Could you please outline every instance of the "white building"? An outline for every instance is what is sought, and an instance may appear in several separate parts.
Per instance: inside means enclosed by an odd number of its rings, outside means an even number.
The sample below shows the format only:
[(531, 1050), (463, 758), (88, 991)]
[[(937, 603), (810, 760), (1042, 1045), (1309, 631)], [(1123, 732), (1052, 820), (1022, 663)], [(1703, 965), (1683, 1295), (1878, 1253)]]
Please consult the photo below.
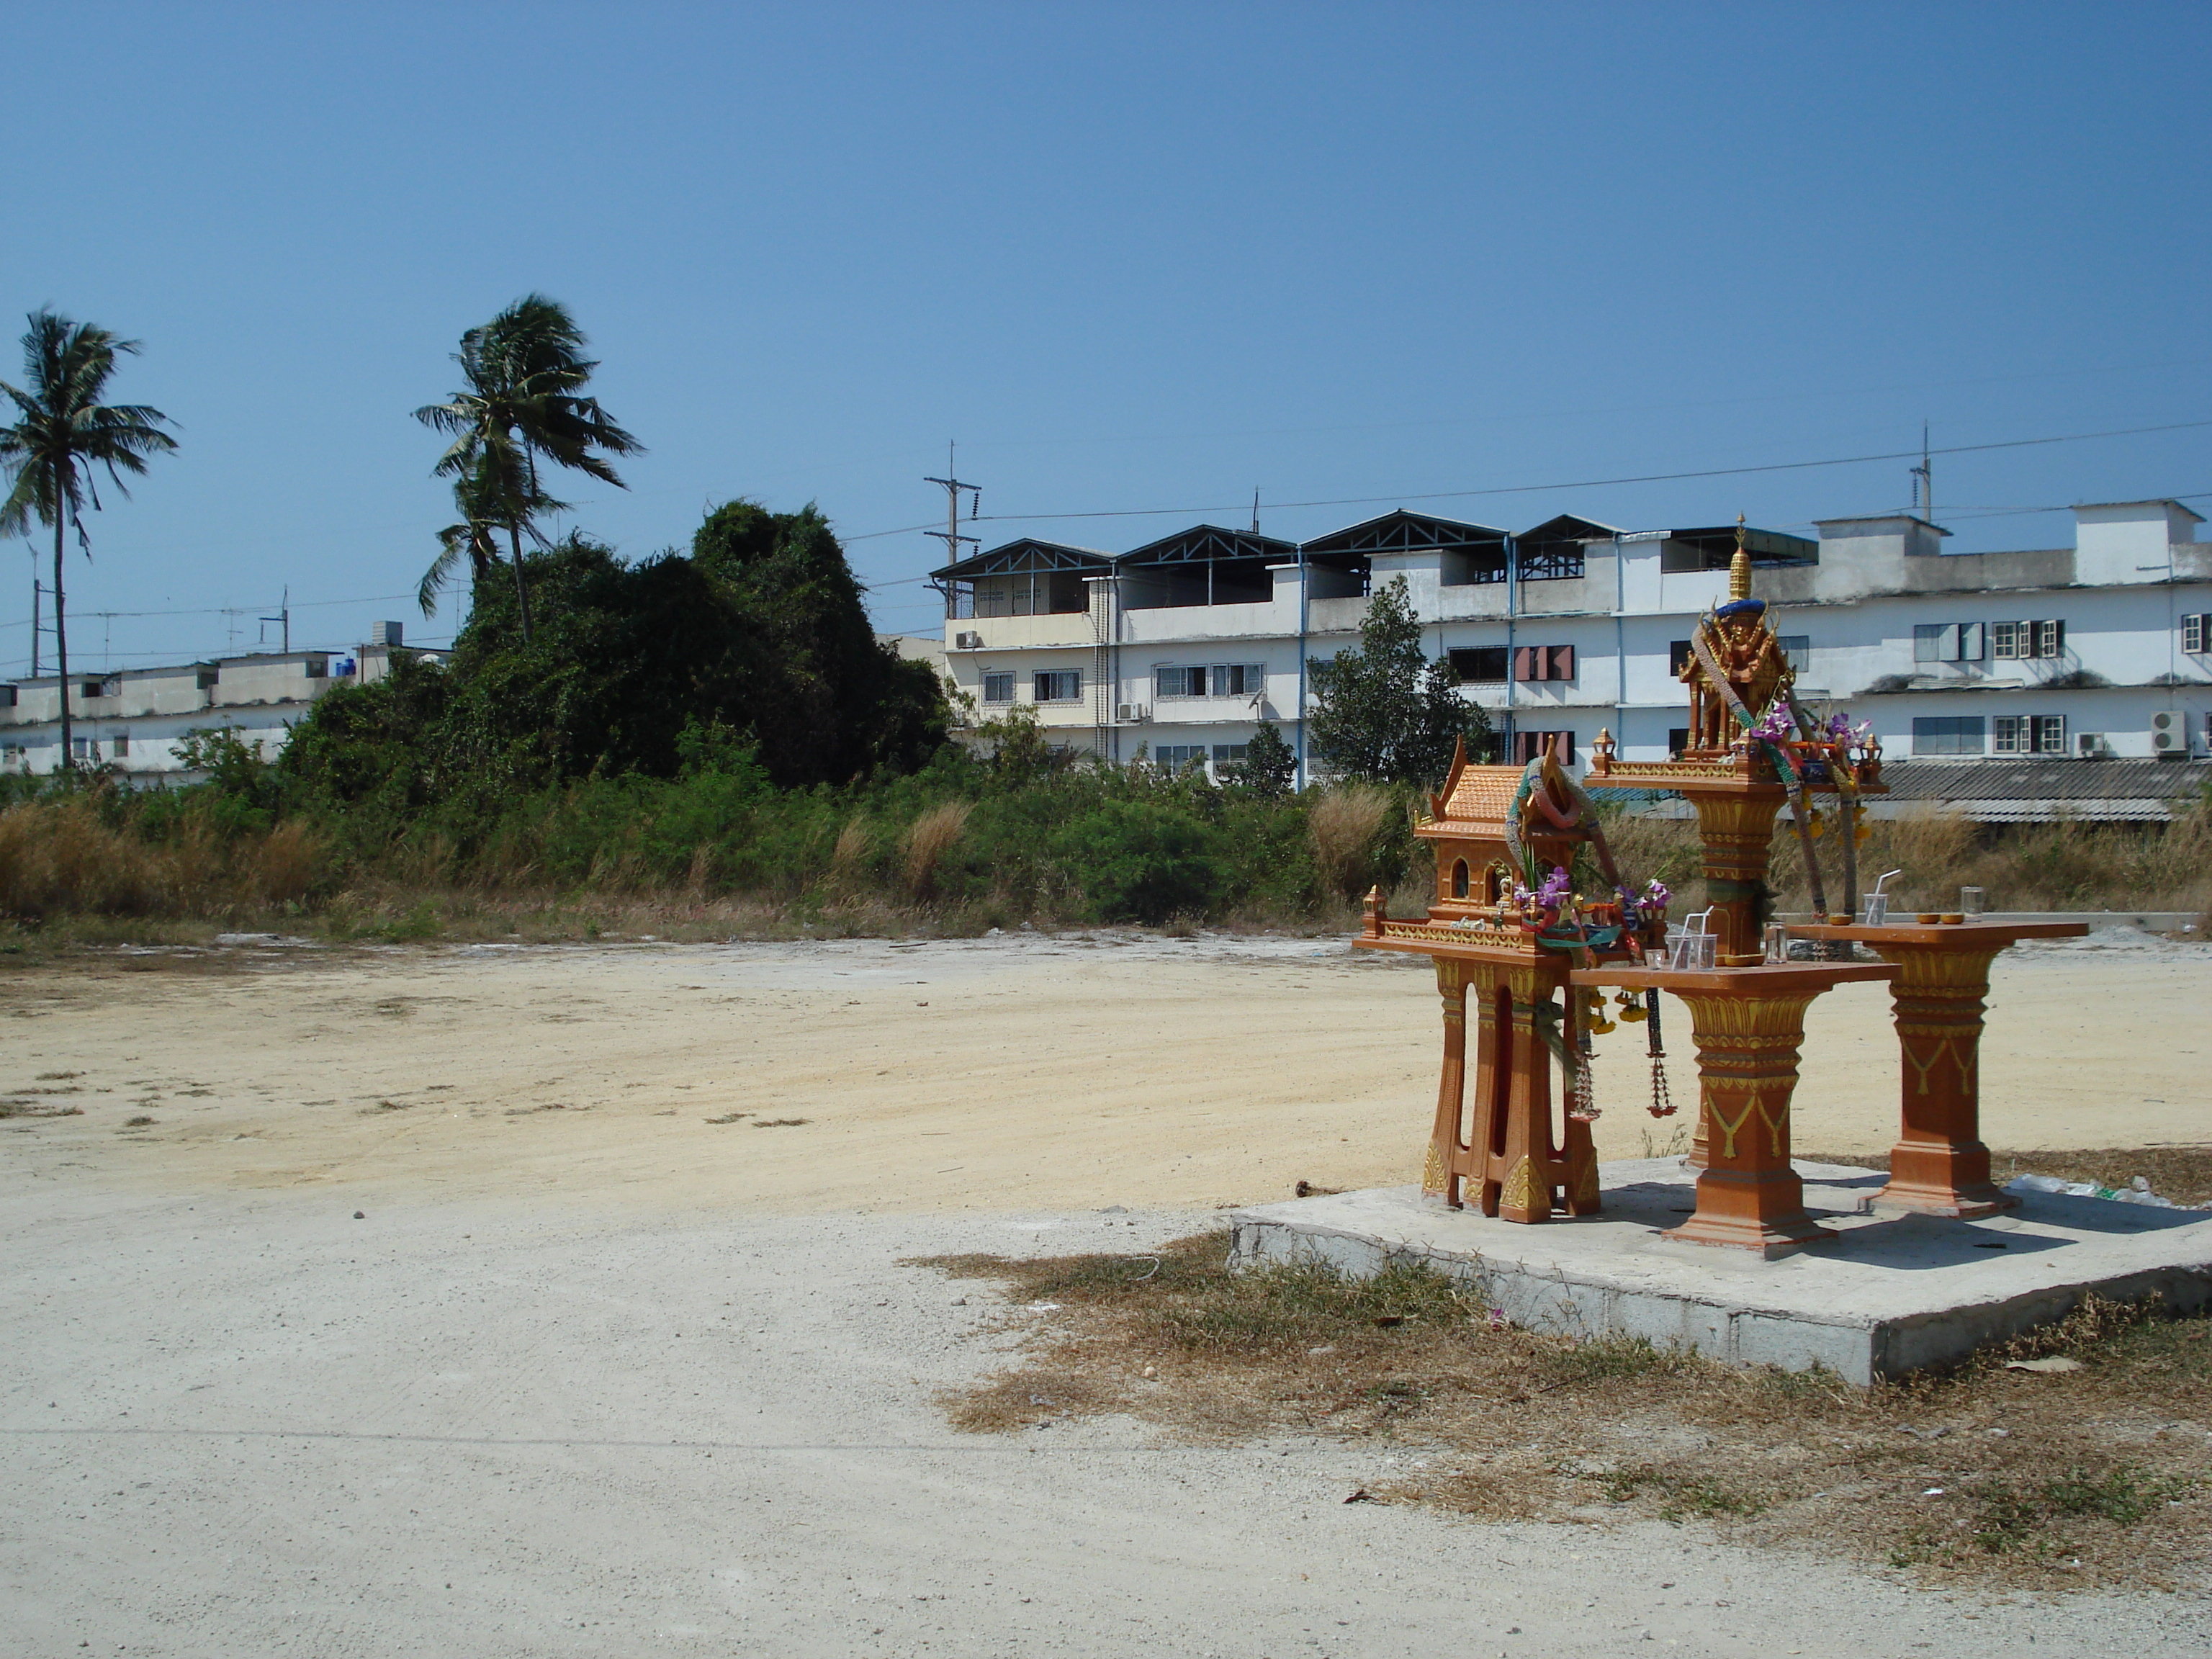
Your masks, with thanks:
[[(1026, 704), (1060, 741), (1125, 763), (1142, 750), (1163, 763), (1234, 759), (1261, 720), (1275, 722), (1304, 757), (1310, 657), (1329, 657), (1355, 641), (1370, 592), (1402, 575), (1432, 655), (1448, 655), (1470, 698), (1486, 708), (1510, 757), (1525, 757), (1543, 734), (1566, 733), (1577, 763), (1601, 728), (1610, 729), (1625, 759), (1660, 760), (1681, 744), (1686, 703), (1675, 678), (1696, 616), (1724, 597), (1735, 526), (1630, 532), (1565, 515), (1519, 533), (1399, 511), (1300, 544), (1204, 525), (1120, 555), (1024, 538), (933, 572), (946, 600), (947, 671), (985, 717)], [(2212, 736), (2212, 545), (2193, 538), (2200, 516), (2172, 500), (2078, 507), (2074, 548), (1947, 556), (1942, 528), (1907, 515), (1824, 520), (1817, 539), (1748, 529), (1758, 586), (1798, 669), (1801, 694), (1871, 720), (1893, 761), (2203, 757)]]
[[(180, 751), (185, 737), (197, 731), (226, 730), (272, 759), (315, 701), (335, 684), (374, 682), (387, 674), (392, 651), (403, 649), (400, 623), (377, 623), (374, 640), (352, 652), (304, 651), (246, 654), (173, 666), (70, 675), (68, 688), (76, 762), (83, 767), (112, 764), (134, 781), (189, 780)], [(60, 681), (54, 676), (0, 684), (0, 772), (49, 773), (60, 768)]]

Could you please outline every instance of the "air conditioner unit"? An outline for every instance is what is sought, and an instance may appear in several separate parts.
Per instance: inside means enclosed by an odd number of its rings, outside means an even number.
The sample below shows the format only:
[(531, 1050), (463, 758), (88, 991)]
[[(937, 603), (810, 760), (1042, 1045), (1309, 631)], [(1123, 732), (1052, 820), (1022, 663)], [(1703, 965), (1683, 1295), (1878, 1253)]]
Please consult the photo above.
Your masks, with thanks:
[(2186, 759), (2190, 748), (2186, 714), (2182, 711), (2168, 710), (2154, 712), (2150, 718), (2151, 748), (2154, 755), (2160, 758)]
[(980, 634), (975, 632), (959, 632), (956, 637), (956, 648), (963, 650), (976, 650), (981, 648), (982, 641)]
[(1142, 723), (1148, 718), (1148, 709), (1144, 706), (1123, 702), (1116, 705), (1116, 720), (1121, 723)]
[(2107, 757), (2112, 753), (2105, 734), (2094, 732), (2082, 732), (2076, 735), (2077, 752), (2081, 758), (2094, 759)]

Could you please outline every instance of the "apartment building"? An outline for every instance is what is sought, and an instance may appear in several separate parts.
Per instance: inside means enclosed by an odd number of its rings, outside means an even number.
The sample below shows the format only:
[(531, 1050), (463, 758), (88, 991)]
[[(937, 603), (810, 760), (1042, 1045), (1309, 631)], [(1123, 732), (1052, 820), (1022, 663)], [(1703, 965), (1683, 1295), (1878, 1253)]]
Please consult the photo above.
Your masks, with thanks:
[[(322, 650), (251, 653), (177, 665), (70, 675), (67, 684), (75, 761), (80, 766), (112, 765), (133, 781), (191, 781), (180, 750), (194, 731), (225, 730), (272, 759), (315, 701), (336, 684), (374, 682), (387, 674), (392, 652), (404, 648), (402, 623), (376, 623), (372, 641), (349, 653)], [(60, 768), (60, 704), (64, 688), (57, 677), (46, 676), (0, 685), (0, 772), (49, 773)]]
[[(1683, 742), (1684, 702), (1677, 679), (1694, 618), (1723, 597), (1738, 526), (1630, 530), (1565, 514), (1519, 533), (1400, 510), (1302, 544), (1202, 525), (1121, 554), (1024, 538), (933, 572), (945, 600), (947, 672), (985, 717), (1026, 704), (1056, 739), (1112, 760), (1218, 765), (1237, 757), (1260, 720), (1275, 722), (1306, 764), (1307, 662), (1350, 646), (1376, 587), (1402, 576), (1431, 654), (1449, 659), (1468, 697), (1486, 708), (1508, 756), (1526, 756), (1548, 735), (1564, 734), (1577, 764), (1601, 728), (1610, 730), (1626, 759), (1663, 759)], [(1797, 669), (1801, 696), (1871, 720), (1893, 761), (2188, 759), (2212, 749), (2212, 544), (2194, 538), (2201, 516), (2172, 499), (2079, 506), (2073, 547), (1954, 556), (1942, 550), (1949, 532), (1910, 514), (1825, 520), (1813, 538), (1745, 526), (1759, 587)]]

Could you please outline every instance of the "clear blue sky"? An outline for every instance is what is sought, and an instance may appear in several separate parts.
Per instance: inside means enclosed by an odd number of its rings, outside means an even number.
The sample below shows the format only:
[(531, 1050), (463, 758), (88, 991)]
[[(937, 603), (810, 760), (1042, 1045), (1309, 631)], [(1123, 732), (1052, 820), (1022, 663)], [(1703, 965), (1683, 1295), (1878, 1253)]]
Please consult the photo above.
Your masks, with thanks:
[[(986, 543), (1027, 532), (1119, 550), (1204, 517), (1241, 523), (1258, 488), (1264, 530), (1302, 538), (1422, 495), (1903, 450), (1930, 419), (1938, 447), (2212, 418), (2212, 216), (2202, 83), (2212, 21), (2207, 6), (6, 6), (6, 220), (0, 334), (41, 302), (144, 341), (116, 388), (175, 417), (183, 447), (94, 521), (95, 563), (71, 556), (72, 653), (88, 667), (243, 648), (289, 583), (299, 642), (343, 647), (385, 615), (435, 641), (457, 626), (404, 604), (451, 514), (433, 437), (408, 412), (451, 388), (457, 336), (530, 289), (563, 299), (592, 336), (603, 401), (648, 445), (624, 493), (576, 481), (574, 524), (636, 556), (686, 541), (705, 505), (743, 495), (785, 508), (816, 500), (848, 536), (884, 629), (942, 627), (924, 573), (945, 444), (983, 489)], [(1938, 459), (1936, 505), (1960, 548), (2064, 544), (2070, 520), (1999, 511), (2212, 490), (2212, 428)], [(1433, 511), (1516, 529), (1565, 509), (1628, 527), (1750, 520), (1776, 528), (1905, 503), (1905, 463), (1433, 501)], [(23, 672), (31, 563), (17, 543), (0, 564), (0, 672)], [(109, 621), (94, 611), (244, 611)], [(1157, 517), (1023, 518), (1160, 507)]]

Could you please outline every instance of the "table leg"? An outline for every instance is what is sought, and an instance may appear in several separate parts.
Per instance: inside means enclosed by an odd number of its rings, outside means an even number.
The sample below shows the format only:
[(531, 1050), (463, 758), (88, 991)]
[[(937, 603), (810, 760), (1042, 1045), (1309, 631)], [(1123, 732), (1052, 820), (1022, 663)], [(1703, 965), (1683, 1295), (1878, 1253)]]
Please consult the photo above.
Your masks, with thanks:
[(1686, 991), (1676, 994), (1690, 1006), (1701, 1075), (1700, 1110), (1705, 1133), (1707, 1163), (1696, 1181), (1697, 1208), (1688, 1220), (1664, 1236), (1691, 1242), (1754, 1250), (1771, 1259), (1813, 1244), (1833, 1243), (1838, 1235), (1816, 1224), (1802, 1206), (1802, 1184), (1790, 1162), (1790, 1115), (1807, 1009), (1817, 993), (1773, 994)]
[(1894, 1022), (1901, 1052), (1901, 1135), (1891, 1152), (1890, 1180), (1875, 1201), (1924, 1213), (1972, 1218), (2018, 1206), (2019, 1202), (1991, 1182), (1990, 1151), (1978, 1137), (1978, 1045), (1984, 1028), (1990, 967), (1996, 951), (1899, 945), (1876, 949), (1900, 969), (1893, 987)]
[(1436, 1196), (1456, 1206), (1461, 1201), (1453, 1165), (1464, 1146), (1466, 1035), (1468, 980), (1465, 964), (1449, 958), (1437, 957), (1434, 964), (1438, 989), (1443, 1006), (1444, 1049), (1439, 1092), (1431, 1141), (1424, 1165), (1422, 1185), (1424, 1197)]

